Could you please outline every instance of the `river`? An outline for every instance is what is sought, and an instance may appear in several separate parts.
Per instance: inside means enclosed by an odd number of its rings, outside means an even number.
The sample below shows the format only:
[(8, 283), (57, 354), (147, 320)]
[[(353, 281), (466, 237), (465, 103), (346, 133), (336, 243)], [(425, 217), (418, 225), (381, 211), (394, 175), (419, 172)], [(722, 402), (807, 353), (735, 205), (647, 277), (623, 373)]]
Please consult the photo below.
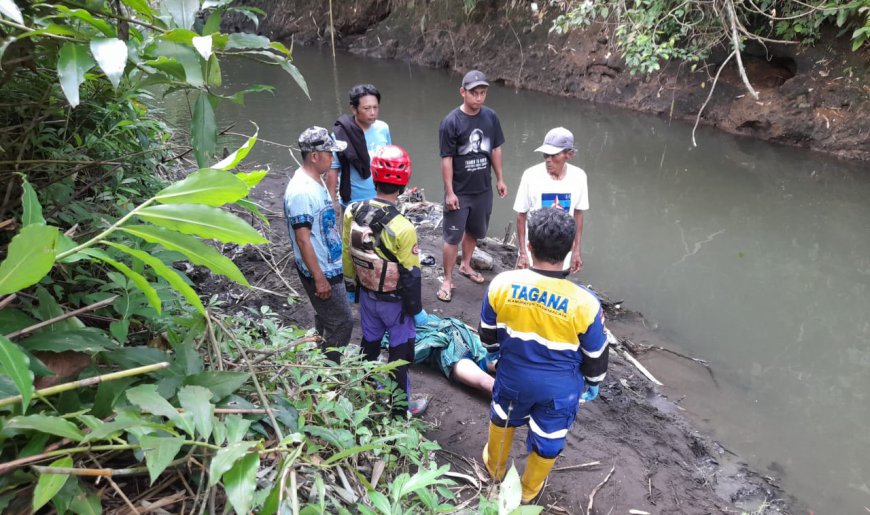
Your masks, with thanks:
[[(572, 162), (587, 170), (591, 209), (586, 213), (583, 246), (584, 268), (577, 281), (595, 285), (644, 315), (677, 350), (709, 360), (718, 380), (685, 392), (690, 410), (702, 426), (758, 470), (781, 477), (783, 487), (818, 513), (863, 513), (870, 504), (870, 193), (869, 166), (840, 162), (811, 152), (767, 144), (700, 127), (693, 148), (690, 124), (494, 85), (486, 103), (498, 112), (505, 132), (504, 159), (509, 198), (496, 202), (490, 232), (503, 237), (521, 172), (541, 159), (533, 152), (550, 128), (561, 125), (573, 130), (579, 151)], [(347, 90), (355, 83), (372, 82), (382, 91), (381, 118), (390, 124), (394, 141), (408, 149), (413, 161), (413, 184), (423, 187), (430, 201), (442, 196), (437, 131), (441, 118), (461, 101), (458, 91), (460, 77), (449, 72), (339, 54), (334, 65), (329, 50), (296, 49), (296, 62), (311, 88), (310, 102), (284, 71), (244, 61), (224, 63), (225, 84), (234, 90), (258, 83), (275, 85), (275, 92), (248, 96), (245, 107), (224, 106), (218, 116), (223, 123), (237, 121), (236, 131), (252, 131), (249, 121), (258, 123), (262, 139), (288, 145), (309, 125), (329, 126), (347, 107)], [(268, 164), (274, 173), (289, 173), (296, 165), (286, 148), (259, 142), (247, 163)], [(678, 377), (660, 377), (666, 383), (681, 383)]]

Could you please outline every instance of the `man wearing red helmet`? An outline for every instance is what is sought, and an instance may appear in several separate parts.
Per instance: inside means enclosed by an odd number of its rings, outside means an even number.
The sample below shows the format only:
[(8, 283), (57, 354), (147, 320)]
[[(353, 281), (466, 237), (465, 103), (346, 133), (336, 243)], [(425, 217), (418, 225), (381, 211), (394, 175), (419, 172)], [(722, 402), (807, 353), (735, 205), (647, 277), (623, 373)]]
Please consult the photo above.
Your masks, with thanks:
[[(345, 212), (343, 234), (343, 265), (346, 288), (360, 304), (360, 317), (363, 336), (361, 343), (362, 351), (368, 360), (376, 360), (380, 353), (380, 345), (385, 333), (389, 333), (389, 362), (404, 360), (410, 363), (414, 361), (414, 347), (416, 339), (416, 324), (426, 324), (429, 315), (422, 308), (420, 262), (416, 231), (412, 223), (397, 210), (396, 203), (412, 173), (410, 158), (405, 150), (395, 145), (388, 145), (378, 150), (371, 162), (371, 169), (376, 195), (373, 199), (352, 203)], [(394, 369), (393, 374), (399, 388), (403, 389), (408, 399), (408, 410), (413, 415), (423, 414), (429, 402), (425, 399), (411, 401), (407, 364)], [(403, 405), (398, 411), (405, 412)]]

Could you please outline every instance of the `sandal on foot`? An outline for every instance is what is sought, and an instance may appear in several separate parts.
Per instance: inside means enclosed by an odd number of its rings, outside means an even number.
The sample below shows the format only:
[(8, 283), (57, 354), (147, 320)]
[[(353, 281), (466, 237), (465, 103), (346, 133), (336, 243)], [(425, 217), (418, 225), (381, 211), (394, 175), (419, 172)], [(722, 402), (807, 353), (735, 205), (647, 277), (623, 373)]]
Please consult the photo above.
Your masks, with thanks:
[(443, 286), (436, 292), (437, 299), (443, 302), (450, 302), (452, 299), (452, 290)]
[(459, 274), (467, 278), (473, 282), (477, 284), (483, 284), (486, 280), (484, 276), (478, 272), (474, 270), (470, 272), (464, 272), (461, 270), (459, 270)]

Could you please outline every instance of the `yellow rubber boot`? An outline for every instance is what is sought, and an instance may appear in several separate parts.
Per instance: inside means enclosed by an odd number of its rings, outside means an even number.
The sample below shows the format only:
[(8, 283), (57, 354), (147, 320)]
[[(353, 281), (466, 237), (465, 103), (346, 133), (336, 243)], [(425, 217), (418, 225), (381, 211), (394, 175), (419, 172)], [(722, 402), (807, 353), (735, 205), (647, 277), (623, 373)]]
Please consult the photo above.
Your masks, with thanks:
[(521, 478), (522, 490), (522, 503), (530, 503), (540, 492), (555, 462), (556, 458), (543, 458), (533, 451), (529, 455), (526, 461), (525, 469)]
[(511, 448), (512, 440), (515, 432), (515, 428), (498, 426), (490, 422), (489, 429), (488, 441), (483, 450), (483, 459), (487, 469), (493, 479), (500, 481), (504, 478), (506, 471)]

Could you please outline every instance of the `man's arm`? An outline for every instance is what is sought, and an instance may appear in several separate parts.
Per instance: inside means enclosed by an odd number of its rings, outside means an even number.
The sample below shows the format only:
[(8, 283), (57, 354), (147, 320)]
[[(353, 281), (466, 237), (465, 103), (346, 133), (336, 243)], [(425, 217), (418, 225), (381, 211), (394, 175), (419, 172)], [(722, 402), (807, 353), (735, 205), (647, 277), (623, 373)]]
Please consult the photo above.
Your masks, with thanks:
[(526, 243), (526, 225), (528, 212), (518, 212), (516, 217), (517, 237), (517, 243), (519, 251), (518, 258), (515, 268), (522, 269), (528, 268), (530, 263)]
[(354, 285), (354, 289), (349, 289), (348, 291), (355, 289), (356, 275), (356, 270), (353, 264), (350, 252), (350, 234), (355, 210), (351, 206), (355, 206), (354, 203), (345, 210), (342, 226), (342, 260), (344, 281), (346, 285)]
[(332, 288), (319, 266), (314, 248), (311, 242), (311, 231), (310, 227), (300, 227), (294, 229), (297, 244), (303, 261), (313, 277), (315, 284), (315, 295), (319, 298), (325, 300), (330, 298)]
[(571, 273), (576, 273), (582, 270), (583, 266), (581, 251), (581, 244), (583, 229), (583, 211), (575, 208), (574, 213), (574, 217), (576, 224), (576, 230), (572, 250), (572, 256), (570, 270)]
[(498, 340), (497, 323), (497, 314), (491, 302), (490, 295), (490, 289), (493, 287), (491, 282), (484, 297), (482, 303), (478, 332), (482, 345), (490, 352), (495, 352), (499, 350), (500, 344)]
[(605, 377), (608, 369), (609, 347), (604, 327), (602, 310), (600, 306), (593, 320), (583, 333), (579, 334), (580, 350), (582, 354), (581, 372), (588, 386), (597, 386)]
[(492, 165), (497, 181), (497, 190), (500, 198), (505, 198), (508, 193), (507, 187), (503, 179), (503, 169), (502, 165), (503, 161), (502, 154), (502, 147), (500, 146), (492, 150), (491, 157)]
[[(341, 172), (340, 168), (330, 168), (326, 176), (326, 186), (333, 203), (333, 207), (336, 213), (336, 219), (340, 221), (340, 207), (338, 193), (338, 188), (339, 176)], [(338, 163), (335, 160), (333, 164)]]
[(445, 194), (445, 204), (448, 210), (454, 211), (459, 209), (459, 201), (453, 190), (453, 156), (447, 156), (441, 158), (441, 168)]

